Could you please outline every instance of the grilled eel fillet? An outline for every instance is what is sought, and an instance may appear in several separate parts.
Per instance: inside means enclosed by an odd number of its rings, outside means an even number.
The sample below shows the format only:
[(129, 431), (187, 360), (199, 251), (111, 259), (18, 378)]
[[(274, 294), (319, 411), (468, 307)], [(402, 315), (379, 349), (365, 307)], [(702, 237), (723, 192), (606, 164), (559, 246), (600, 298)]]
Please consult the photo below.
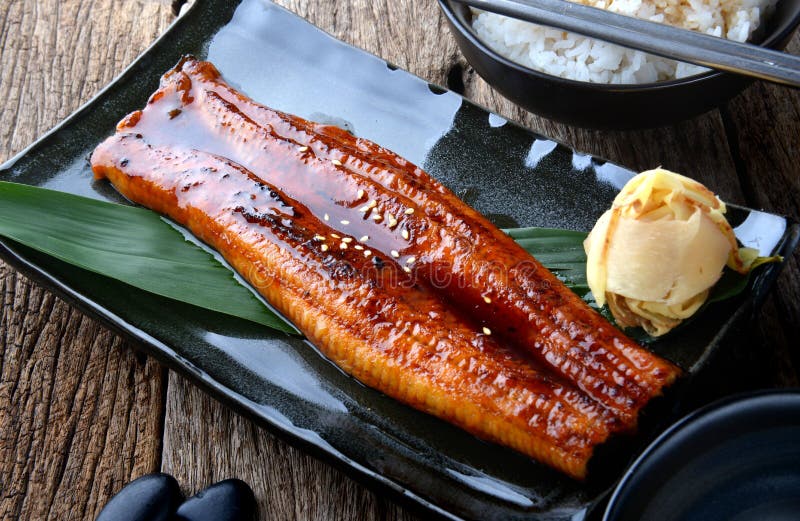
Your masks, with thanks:
[[(202, 142), (202, 148), (225, 156), (268, 178), (294, 196), (312, 204), (318, 215), (329, 215), (333, 223), (352, 222), (370, 238), (369, 246), (384, 252), (398, 251), (401, 261), (414, 258), (414, 273), (445, 293), (449, 300), (498, 335), (526, 350), (615, 413), (628, 428), (634, 427), (640, 409), (680, 374), (678, 368), (638, 346), (613, 327), (512, 240), (423, 171), (384, 148), (335, 127), (320, 125), (261, 106), (226, 85), (212, 64), (188, 59), (166, 74), (137, 128), (143, 126), (166, 142)], [(134, 113), (131, 118), (137, 121), (144, 113)]]
[(573, 387), (502, 347), (493, 337), (482, 335), (448, 308), (426, 285), (413, 282), (413, 276), (397, 268), (391, 256), (354, 249), (355, 244), (330, 239), (339, 233), (303, 205), (253, 173), (227, 159), (204, 152), (176, 146), (160, 147), (149, 144), (141, 134), (119, 133), (101, 144), (91, 157), (96, 177), (106, 177), (127, 197), (171, 217), (222, 253), (226, 260), (336, 364), (366, 384), (408, 404), (453, 423), (485, 439), (507, 445), (578, 478), (583, 478), (593, 447), (606, 439), (616, 420), (607, 410)]
[[(537, 374), (550, 373), (549, 379), (578, 389), (602, 409), (601, 422), (592, 420), (599, 441), (610, 432), (634, 428), (639, 410), (680, 374), (678, 368), (636, 345), (605, 321), (514, 242), (423, 171), (384, 148), (334, 127), (320, 125), (264, 107), (228, 87), (212, 64), (187, 58), (166, 74), (144, 110), (132, 113), (118, 125), (119, 135), (143, 136), (144, 141), (164, 151), (186, 147), (222, 157), (296, 202), (332, 232), (318, 234), (329, 241), (328, 258), (340, 245), (330, 233), (359, 240), (397, 272), (411, 276), (425, 292), (459, 307), (472, 336), (488, 342), (487, 333), (536, 358), (547, 370), (537, 369)], [(102, 144), (91, 160), (97, 176), (108, 176), (125, 195), (184, 223), (227, 256), (224, 244), (218, 245), (166, 208), (156, 208), (150, 198), (138, 199), (123, 188), (114, 168), (127, 172), (121, 161), (131, 155), (121, 141)], [(578, 477), (586, 470), (561, 454), (559, 465), (539, 452), (504, 442)], [(498, 440), (476, 427), (453, 421), (482, 437)], [(379, 389), (425, 410), (449, 418), (376, 385)], [(349, 368), (344, 362), (323, 348), (334, 361)], [(231, 262), (250, 280), (248, 269)], [(445, 309), (445, 316), (454, 316), (453, 309)]]

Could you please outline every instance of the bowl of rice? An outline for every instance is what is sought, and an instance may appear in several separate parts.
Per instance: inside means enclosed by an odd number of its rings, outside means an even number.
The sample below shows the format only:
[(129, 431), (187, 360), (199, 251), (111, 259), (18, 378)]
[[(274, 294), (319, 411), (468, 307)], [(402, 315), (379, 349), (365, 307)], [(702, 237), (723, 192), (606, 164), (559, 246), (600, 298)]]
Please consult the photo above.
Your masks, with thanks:
[[(723, 104), (751, 83), (750, 79), (660, 57), (584, 36), (470, 8), (450, 0), (438, 0), (461, 50), (472, 67), (491, 85), (507, 98), (530, 111), (553, 120), (589, 128), (622, 129), (656, 127), (691, 117)], [(784, 49), (800, 21), (800, 0), (574, 0), (581, 4), (742, 42), (746, 41), (775, 49)]]

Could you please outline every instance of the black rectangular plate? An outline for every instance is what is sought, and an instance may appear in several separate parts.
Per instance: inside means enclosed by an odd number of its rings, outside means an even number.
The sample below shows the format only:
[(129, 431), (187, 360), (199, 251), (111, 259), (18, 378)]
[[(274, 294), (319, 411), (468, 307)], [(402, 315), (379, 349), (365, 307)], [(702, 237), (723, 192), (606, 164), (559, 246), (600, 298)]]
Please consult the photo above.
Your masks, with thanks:
[[(264, 0), (243, 0), (239, 5), (225, 0), (200, 0), (109, 87), (59, 126), (1, 168), (0, 178), (117, 202), (124, 202), (107, 182), (93, 182), (86, 157), (126, 113), (143, 106), (162, 74), (187, 53), (213, 61), (228, 81), (259, 102), (315, 121), (336, 124), (393, 150), (420, 165), (501, 227), (538, 226), (588, 230), (633, 172), (616, 165), (580, 153), (514, 125), (458, 96), (333, 38), (293, 14)], [(0, 255), (16, 267), (137, 343), (141, 348), (205, 388), (210, 393), (290, 441), (403, 502), (452, 519), (579, 519), (612, 485), (635, 450), (623, 451), (614, 464), (596, 463), (589, 481), (580, 484), (508, 449), (485, 443), (446, 423), (402, 405), (346, 376), (309, 344), (244, 321), (225, 317), (155, 296), (61, 263), (10, 241), (2, 241)], [(749, 319), (781, 268), (772, 264), (755, 277), (744, 299), (708, 310), (701, 319), (650, 346), (695, 375), (736, 324)], [(799, 229), (779, 216), (733, 207), (729, 214), (743, 243), (758, 246), (763, 253), (792, 251)]]

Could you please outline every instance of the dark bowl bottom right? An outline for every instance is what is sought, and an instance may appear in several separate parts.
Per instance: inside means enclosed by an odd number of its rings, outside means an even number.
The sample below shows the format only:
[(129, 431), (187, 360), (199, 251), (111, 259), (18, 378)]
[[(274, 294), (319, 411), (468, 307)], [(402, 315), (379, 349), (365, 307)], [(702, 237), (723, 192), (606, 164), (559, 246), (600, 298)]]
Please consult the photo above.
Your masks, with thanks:
[(626, 473), (613, 495), (605, 514), (604, 521), (703, 521), (715, 520), (738, 521), (795, 521), (800, 519), (800, 390), (765, 392), (727, 399), (695, 412), (674, 425), (651, 444)]

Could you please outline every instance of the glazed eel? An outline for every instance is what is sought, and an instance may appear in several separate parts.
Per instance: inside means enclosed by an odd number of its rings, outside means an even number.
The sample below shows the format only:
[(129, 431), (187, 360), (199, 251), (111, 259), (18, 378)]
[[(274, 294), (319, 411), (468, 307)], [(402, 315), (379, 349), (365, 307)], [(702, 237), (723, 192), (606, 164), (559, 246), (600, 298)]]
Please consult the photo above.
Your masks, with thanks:
[(261, 106), (229, 87), (210, 63), (186, 58), (166, 74), (144, 110), (132, 113), (119, 124), (117, 133), (98, 147), (91, 159), (96, 177), (107, 177), (128, 198), (170, 216), (221, 252), (229, 262), (336, 364), (368, 385), (413, 406), (446, 419), (483, 438), (505, 444), (576, 477), (583, 477), (593, 448), (612, 432), (634, 428), (640, 409), (680, 374), (678, 368), (635, 344), (611, 326), (518, 245), (420, 169), (382, 147), (334, 127), (320, 125)]

